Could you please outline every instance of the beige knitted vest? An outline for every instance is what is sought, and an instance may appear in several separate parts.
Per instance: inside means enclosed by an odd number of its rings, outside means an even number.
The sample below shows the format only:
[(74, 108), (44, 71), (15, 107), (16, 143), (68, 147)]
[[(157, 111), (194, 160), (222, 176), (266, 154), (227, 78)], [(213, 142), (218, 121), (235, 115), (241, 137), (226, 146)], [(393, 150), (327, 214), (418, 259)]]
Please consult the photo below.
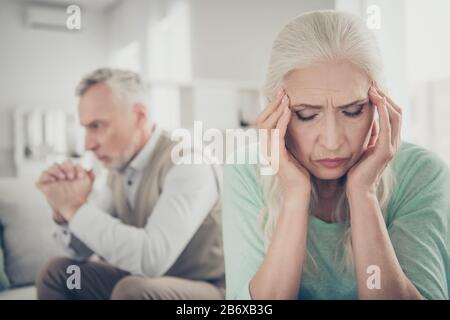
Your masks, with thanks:
[[(171, 141), (167, 133), (163, 132), (158, 140), (149, 162), (144, 171), (136, 196), (134, 211), (129, 207), (126, 195), (124, 191), (124, 177), (116, 172), (111, 172), (108, 179), (114, 198), (115, 215), (125, 224), (140, 228), (144, 228), (162, 192), (163, 183), (168, 172), (174, 165), (171, 159), (171, 151), (177, 142)], [(220, 284), (224, 284), (224, 264), (221, 219), (221, 204), (219, 199), (215, 204), (191, 240), (165, 275), (197, 280), (207, 280), (216, 282)], [(214, 167), (217, 184), (220, 191), (221, 181), (220, 172)], [(181, 223), (179, 229), (184, 227)]]

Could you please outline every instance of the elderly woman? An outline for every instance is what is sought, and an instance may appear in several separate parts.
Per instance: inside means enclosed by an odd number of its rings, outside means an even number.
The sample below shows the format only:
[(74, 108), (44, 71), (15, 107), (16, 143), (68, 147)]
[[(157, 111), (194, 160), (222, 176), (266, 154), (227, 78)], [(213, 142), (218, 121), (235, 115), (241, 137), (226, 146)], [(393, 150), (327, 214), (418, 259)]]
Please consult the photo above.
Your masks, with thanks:
[[(329, 11), (305, 13), (289, 22), (278, 35), (273, 46), (265, 89), (268, 104), (257, 120), (258, 127), (264, 130), (278, 129), (279, 139), (268, 139), (265, 150), (272, 150), (275, 143), (279, 149), (278, 170), (273, 176), (262, 176), (255, 165), (229, 165), (225, 166), (223, 209), (227, 299), (449, 299), (450, 262), (449, 257), (450, 176), (448, 168), (436, 155), (415, 145), (400, 140), (402, 110), (384, 93), (381, 58), (374, 36), (361, 19), (351, 14)], [(258, 152), (258, 146), (252, 145), (238, 152)]]

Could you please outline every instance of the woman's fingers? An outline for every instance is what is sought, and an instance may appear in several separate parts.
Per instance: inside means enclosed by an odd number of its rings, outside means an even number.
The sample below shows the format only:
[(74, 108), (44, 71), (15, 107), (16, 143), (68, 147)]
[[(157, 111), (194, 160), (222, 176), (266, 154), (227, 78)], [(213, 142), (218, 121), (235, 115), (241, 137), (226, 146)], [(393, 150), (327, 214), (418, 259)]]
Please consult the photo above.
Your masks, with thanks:
[(378, 94), (382, 97), (386, 97), (387, 101), (400, 115), (402, 114), (402, 110), (397, 104), (392, 101), (392, 99), (385, 94), (384, 93), (375, 83), (374, 85), (376, 90)]
[(277, 123), (282, 115), (283, 113), (284, 108), (289, 105), (289, 99), (287, 95), (285, 94), (282, 99), (280, 104), (279, 104), (277, 109), (275, 109), (269, 117), (264, 121), (263, 125), (265, 128), (269, 128), (271, 129), (276, 127)]
[[(276, 146), (281, 151), (284, 146), (284, 137), (287, 125), (283, 129), (283, 123), (289, 120), (288, 116), (290, 116), (289, 107), (289, 100), (287, 95), (284, 95), (283, 99), (277, 109), (269, 117), (266, 122), (266, 128), (270, 128), (269, 133), (269, 146), (272, 150), (272, 143), (274, 142), (280, 145)], [(271, 135), (277, 131), (273, 132), (272, 129), (278, 130), (277, 135), (278, 133), (278, 140), (272, 141), (274, 137)], [(283, 140), (283, 144), (280, 144), (281, 138)], [(280, 131), (284, 130), (284, 132)], [(282, 123), (279, 122), (282, 121)]]
[(291, 116), (291, 112), (287, 104), (283, 109), (282, 115), (279, 119), (277, 124), (275, 128), (279, 130), (279, 140), (278, 138), (279, 145), (284, 147), (285, 143), (285, 137), (287, 129)]
[(395, 150), (399, 147), (401, 140), (401, 130), (402, 116), (402, 112), (401, 108), (396, 105), (393, 101), (380, 90), (376, 88), (376, 93), (381, 97), (386, 99), (386, 104), (389, 116), (391, 128), (392, 129), (391, 136), (391, 142)]
[(391, 155), (391, 128), (388, 110), (387, 109), (387, 102), (386, 98), (382, 97), (376, 92), (375, 88), (369, 90), (370, 94), (369, 96), (374, 105), (376, 105), (378, 111), (380, 116), (380, 126), (379, 143), (377, 144)]
[(394, 147), (395, 151), (398, 148), (401, 140), (400, 136), (401, 134), (401, 114), (398, 113), (392, 105), (387, 100), (387, 108), (389, 115), (390, 122), (392, 131), (391, 134), (391, 142)]
[(289, 106), (289, 100), (286, 94), (282, 94), (283, 97), (280, 102), (277, 106), (277, 108), (273, 109), (271, 114), (266, 117), (265, 121), (258, 123), (258, 127), (261, 129), (266, 129), (264, 140), (266, 141), (261, 141), (263, 155), (269, 160), (271, 156), (272, 145), (272, 141), (273, 129), (276, 129), (277, 124), (280, 118), (283, 114), (283, 109)]
[(387, 101), (393, 108), (397, 113), (401, 115), (402, 114), (402, 110), (396, 103), (395, 104), (391, 98), (385, 95), (384, 94), (384, 93), (378, 90), (378, 92), (382, 97), (386, 97)]
[(261, 113), (258, 117), (257, 116), (256, 122), (258, 126), (266, 120), (280, 104), (284, 94), (285, 94), (283, 88), (280, 88), (277, 93), (275, 97)]

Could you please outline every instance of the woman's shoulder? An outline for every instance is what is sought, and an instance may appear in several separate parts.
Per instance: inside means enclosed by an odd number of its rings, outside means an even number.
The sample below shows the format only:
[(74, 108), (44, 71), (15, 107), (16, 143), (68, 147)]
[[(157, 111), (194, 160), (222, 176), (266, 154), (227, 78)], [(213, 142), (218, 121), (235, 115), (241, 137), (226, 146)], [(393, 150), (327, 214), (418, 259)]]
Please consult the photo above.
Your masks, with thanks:
[(396, 155), (392, 161), (392, 169), (399, 180), (424, 178), (427, 176), (441, 174), (448, 174), (449, 169), (448, 166), (439, 155), (425, 148), (415, 144), (404, 141), (402, 141), (400, 148)]
[(261, 192), (261, 161), (258, 149), (258, 144), (254, 143), (255, 144), (248, 144), (235, 149), (234, 151), (227, 156), (224, 166), (224, 182), (229, 186), (231, 185), (239, 188), (243, 191), (245, 190), (258, 196)]
[(227, 155), (224, 166), (224, 170), (225, 174), (230, 175), (239, 176), (244, 179), (254, 181), (252, 182), (257, 183), (260, 175), (259, 173), (261, 161), (260, 156), (258, 150), (258, 144), (255, 143), (251, 144), (247, 144), (235, 149), (234, 151)]
[[(435, 153), (423, 147), (403, 141), (397, 154), (392, 161), (391, 165), (395, 179), (395, 186), (391, 200), (391, 209), (395, 212), (401, 212), (416, 211), (417, 208), (438, 206), (450, 208), (450, 172), (447, 164)], [(445, 208), (442, 208), (445, 212)]]
[(264, 204), (264, 200), (261, 182), (261, 176), (259, 172), (260, 167), (257, 159), (258, 149), (256, 145), (247, 145), (235, 149), (235, 151), (227, 156), (224, 166), (223, 175), (223, 214), (226, 219), (242, 219), (247, 221), (248, 226), (253, 225), (257, 218), (260, 210)]

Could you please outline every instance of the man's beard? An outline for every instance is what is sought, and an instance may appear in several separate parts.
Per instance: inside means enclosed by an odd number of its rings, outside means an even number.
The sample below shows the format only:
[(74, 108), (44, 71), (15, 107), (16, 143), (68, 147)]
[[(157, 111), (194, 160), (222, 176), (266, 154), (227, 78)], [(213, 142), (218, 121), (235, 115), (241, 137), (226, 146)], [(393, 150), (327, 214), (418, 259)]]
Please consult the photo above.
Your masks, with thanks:
[(116, 157), (111, 159), (108, 163), (104, 163), (104, 166), (109, 169), (118, 170), (120, 171), (124, 169), (132, 159), (135, 155), (138, 149), (140, 141), (138, 132), (136, 133), (131, 140), (130, 144), (122, 154)]

